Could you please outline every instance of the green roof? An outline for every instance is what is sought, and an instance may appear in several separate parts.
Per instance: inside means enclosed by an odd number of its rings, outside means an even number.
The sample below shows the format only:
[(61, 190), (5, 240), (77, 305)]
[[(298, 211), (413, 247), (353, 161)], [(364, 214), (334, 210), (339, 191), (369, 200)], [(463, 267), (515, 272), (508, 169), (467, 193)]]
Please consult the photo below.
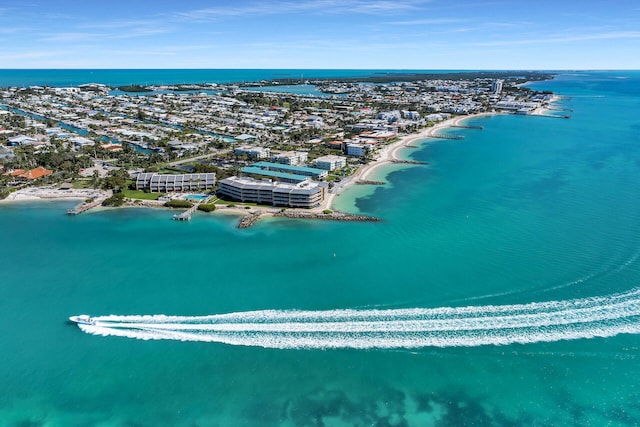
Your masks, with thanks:
[(281, 171), (293, 173), (300, 173), (312, 176), (316, 176), (327, 173), (327, 171), (323, 169), (309, 167), (303, 166), (296, 166), (277, 163), (267, 162), (257, 162), (251, 166), (262, 169), (267, 169), (275, 171)]
[(305, 176), (288, 173), (281, 172), (268, 170), (259, 168), (257, 167), (250, 166), (241, 168), (243, 173), (258, 175), (276, 178), (285, 179), (290, 181), (301, 182), (309, 178), (309, 176)]

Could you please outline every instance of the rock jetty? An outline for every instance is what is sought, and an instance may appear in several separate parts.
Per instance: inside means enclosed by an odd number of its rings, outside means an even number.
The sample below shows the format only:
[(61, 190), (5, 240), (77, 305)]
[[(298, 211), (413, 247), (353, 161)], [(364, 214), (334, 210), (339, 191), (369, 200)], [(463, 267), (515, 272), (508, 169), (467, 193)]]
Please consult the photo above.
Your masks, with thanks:
[(262, 213), (262, 212), (258, 211), (256, 212), (252, 212), (247, 214), (242, 217), (238, 225), (238, 228), (243, 229), (251, 227), (260, 217)]
[(396, 159), (392, 160), (391, 159), (391, 163), (398, 164), (405, 164), (424, 165), (428, 163), (426, 162), (419, 161), (403, 160), (394, 160)]
[(318, 219), (340, 221), (351, 221), (374, 222), (380, 221), (380, 219), (376, 217), (361, 215), (357, 215), (339, 212), (333, 212), (329, 213), (321, 212), (309, 212), (294, 210), (286, 210), (284, 211), (278, 212), (273, 215), (275, 217), (280, 217), (302, 219)]
[(384, 185), (385, 183), (386, 182), (380, 181), (374, 181), (364, 180), (360, 180), (355, 183), (355, 184), (360, 185)]

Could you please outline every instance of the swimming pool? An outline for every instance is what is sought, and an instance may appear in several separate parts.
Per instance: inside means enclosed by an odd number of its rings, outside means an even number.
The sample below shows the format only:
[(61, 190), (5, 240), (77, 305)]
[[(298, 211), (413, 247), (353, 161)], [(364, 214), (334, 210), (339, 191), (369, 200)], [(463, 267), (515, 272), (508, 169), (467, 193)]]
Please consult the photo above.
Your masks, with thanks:
[(191, 200), (204, 200), (208, 198), (210, 196), (206, 195), (188, 195), (184, 198)]

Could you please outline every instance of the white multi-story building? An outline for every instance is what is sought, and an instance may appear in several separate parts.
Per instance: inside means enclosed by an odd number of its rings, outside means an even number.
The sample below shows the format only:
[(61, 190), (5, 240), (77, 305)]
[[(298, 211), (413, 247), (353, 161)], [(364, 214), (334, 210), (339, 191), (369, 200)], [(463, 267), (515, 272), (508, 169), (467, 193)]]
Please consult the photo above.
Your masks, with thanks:
[(147, 190), (151, 192), (194, 191), (214, 189), (215, 181), (215, 173), (201, 173), (191, 174), (169, 175), (163, 175), (152, 173), (139, 173), (136, 178), (136, 190)]
[(301, 165), (306, 162), (308, 157), (308, 153), (303, 151), (288, 151), (290, 152), (285, 152), (273, 155), (273, 160), (276, 162), (289, 165)]
[(364, 144), (347, 144), (347, 155), (362, 157), (366, 155), (368, 151), (368, 146)]
[(492, 92), (495, 94), (500, 94), (503, 88), (503, 80), (495, 80), (492, 84), (491, 88), (491, 92)]
[(245, 155), (250, 158), (257, 159), (264, 159), (269, 158), (271, 154), (270, 149), (265, 147), (248, 146), (239, 146), (234, 149), (234, 155), (239, 156)]
[(346, 157), (342, 156), (332, 155), (324, 155), (326, 156), (319, 157), (313, 160), (313, 164), (316, 168), (323, 169), (330, 171), (336, 170), (346, 166)]
[(297, 184), (293, 184), (274, 182), (268, 179), (258, 180), (250, 178), (244, 178), (233, 176), (219, 181), (218, 195), (224, 197), (243, 202), (270, 204), (274, 206), (280, 206), (304, 208), (309, 208), (317, 206), (324, 200), (324, 187), (318, 183), (307, 180)]
[(385, 120), (388, 123), (393, 123), (397, 121), (401, 118), (401, 112), (397, 110), (393, 110), (391, 111), (381, 112), (377, 114), (377, 119)]
[(418, 111), (402, 110), (402, 114), (403, 118), (411, 120), (417, 120), (420, 118), (420, 114)]

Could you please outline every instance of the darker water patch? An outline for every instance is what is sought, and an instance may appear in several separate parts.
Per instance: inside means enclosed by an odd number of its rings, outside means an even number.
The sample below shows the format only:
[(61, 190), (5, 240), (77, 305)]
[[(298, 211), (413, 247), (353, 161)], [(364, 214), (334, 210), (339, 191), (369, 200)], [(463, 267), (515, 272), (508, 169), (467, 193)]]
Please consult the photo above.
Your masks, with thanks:
[(514, 419), (495, 409), (489, 409), (484, 399), (472, 396), (467, 393), (459, 391), (446, 391), (438, 393), (423, 393), (409, 394), (401, 390), (387, 387), (383, 387), (375, 391), (375, 396), (358, 400), (349, 397), (344, 391), (324, 389), (315, 391), (306, 395), (287, 400), (282, 407), (280, 423), (298, 426), (322, 427), (334, 424), (336, 420), (348, 425), (361, 426), (384, 426), (407, 427), (415, 424), (416, 420), (430, 420), (437, 426), (502, 426), (506, 427), (534, 425), (544, 425), (533, 417), (525, 414)]
[(45, 423), (41, 421), (37, 421), (29, 419), (25, 420), (19, 421), (14, 424), (13, 423), (13, 427), (41, 427), (45, 425)]

